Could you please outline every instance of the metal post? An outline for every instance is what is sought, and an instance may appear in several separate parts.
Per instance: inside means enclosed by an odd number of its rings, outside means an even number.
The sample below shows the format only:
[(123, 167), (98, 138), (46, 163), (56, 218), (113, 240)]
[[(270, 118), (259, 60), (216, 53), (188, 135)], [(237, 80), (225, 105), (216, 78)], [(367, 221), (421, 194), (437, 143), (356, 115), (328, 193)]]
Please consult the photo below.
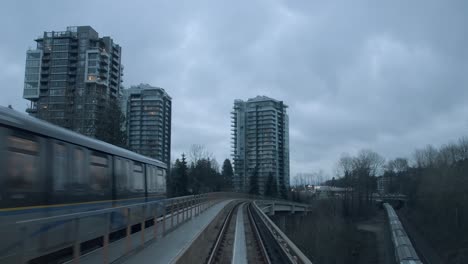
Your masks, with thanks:
[(180, 210), (181, 200), (178, 200), (176, 204), (177, 220), (176, 226), (180, 225), (179, 224), (179, 218)]
[(191, 199), (190, 202), (190, 219), (192, 219), (193, 215), (193, 211), (194, 199)]
[(74, 264), (78, 264), (79, 262), (80, 255), (80, 251), (79, 226), (79, 220), (80, 219), (76, 218), (74, 220), (74, 230), (75, 238), (73, 246), (73, 262)]
[(200, 194), (199, 201), (199, 212), (197, 213), (201, 214), (202, 210), (203, 202), (203, 198)]
[(113, 213), (109, 213), (104, 217), (106, 217), (105, 232), (104, 231), (103, 242), (103, 263), (105, 264), (109, 263), (109, 247), (108, 249), (109, 241), (109, 234), (111, 227), (111, 214)]
[(207, 202), (207, 198), (205, 194), (203, 197), (203, 208), (202, 212), (204, 212), (206, 209)]
[(195, 199), (195, 209), (194, 207), (195, 211), (195, 216), (198, 216), (199, 200), (199, 196), (196, 196)]
[(164, 201), (163, 208), (163, 215), (162, 213), (163, 217), (162, 215), (163, 219), (163, 229), (162, 236), (163, 238), (166, 234), (166, 216), (167, 210), (166, 205), (166, 201)]
[(174, 226), (174, 200), (171, 200), (171, 205), (170, 209), (171, 215), (171, 230)]
[(154, 238), (156, 241), (157, 237), (157, 230), (158, 214), (158, 205), (160, 204), (156, 203), (154, 217), (154, 223), (153, 232)]
[(185, 205), (185, 199), (186, 198), (182, 199), (180, 203), (180, 207), (181, 209), (180, 208), (181, 218), (181, 223), (185, 222), (184, 221)]
[(143, 205), (142, 208), (142, 212), (141, 229), (141, 246), (144, 246), (145, 242), (145, 228), (146, 212), (146, 205)]
[(185, 218), (184, 216), (185, 220), (183, 221), (187, 221), (188, 220), (189, 206), (189, 198), (187, 198), (185, 199), (184, 208), (184, 214)]
[(126, 253), (129, 253), (131, 248), (131, 221), (130, 208), (126, 208), (127, 216), (127, 220), (126, 235), (126, 239), (125, 237), (126, 243)]

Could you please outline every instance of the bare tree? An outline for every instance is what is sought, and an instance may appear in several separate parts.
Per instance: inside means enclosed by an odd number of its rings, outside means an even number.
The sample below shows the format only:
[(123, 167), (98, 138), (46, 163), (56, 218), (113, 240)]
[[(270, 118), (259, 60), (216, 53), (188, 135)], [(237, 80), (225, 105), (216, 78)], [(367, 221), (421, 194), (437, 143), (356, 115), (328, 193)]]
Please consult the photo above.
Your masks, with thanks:
[(397, 158), (393, 160), (389, 160), (385, 166), (385, 169), (392, 172), (397, 173), (397, 174), (407, 170), (409, 168), (408, 161), (407, 159), (403, 158)]
[(208, 151), (204, 145), (198, 144), (195, 144), (191, 145), (188, 155), (190, 161), (195, 164), (200, 160), (203, 159), (211, 160), (215, 158), (214, 157), (212, 153)]
[(344, 177), (350, 174), (353, 169), (353, 158), (347, 153), (343, 153), (340, 158), (336, 166), (337, 176), (342, 177)]
[(375, 176), (382, 171), (384, 163), (385, 163), (385, 159), (377, 153), (371, 150), (365, 149), (359, 152), (357, 157), (353, 159), (353, 167), (355, 170), (358, 169), (367, 171), (368, 175), (371, 176)]
[(459, 159), (462, 160), (468, 159), (468, 137), (463, 137), (459, 139), (458, 146), (458, 151)]
[(393, 161), (394, 165), (394, 169), (396, 173), (400, 173), (404, 171), (408, 170), (409, 166), (408, 164), (408, 160), (405, 158), (397, 158)]

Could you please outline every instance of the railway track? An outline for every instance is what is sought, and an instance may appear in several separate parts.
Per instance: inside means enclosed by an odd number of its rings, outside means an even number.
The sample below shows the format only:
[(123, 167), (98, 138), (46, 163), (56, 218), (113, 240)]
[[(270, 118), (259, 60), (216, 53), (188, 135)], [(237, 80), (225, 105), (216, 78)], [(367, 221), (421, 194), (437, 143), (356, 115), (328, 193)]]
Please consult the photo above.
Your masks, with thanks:
[(223, 222), (207, 261), (208, 264), (221, 263), (227, 263), (231, 262), (235, 227), (236, 222), (231, 220), (236, 216), (238, 207), (242, 204), (239, 202), (232, 207), (229, 211)]
[[(278, 243), (264, 224), (250, 202), (239, 202), (232, 207), (224, 219), (214, 244), (207, 259), (207, 264), (220, 263), (243, 263), (246, 261), (249, 263), (263, 263), (267, 264), (282, 263), (288, 263), (289, 259), (285, 257), (283, 252)], [(240, 228), (242, 224), (242, 234), (236, 234), (236, 228)], [(236, 241), (236, 239), (245, 239), (245, 241)], [(242, 213), (242, 216), (236, 216)]]
[(249, 205), (252, 219), (251, 222), (253, 226), (255, 226), (258, 231), (258, 240), (261, 245), (259, 245), (259, 251), (263, 258), (263, 263), (281, 264), (284, 263), (291, 263), (291, 261), (285, 253), (281, 247), (278, 242), (268, 228), (263, 222), (258, 213), (254, 208), (252, 204)]
[(270, 264), (272, 263), (269, 256), (268, 257), (268, 252), (260, 234), (260, 232), (254, 219), (253, 212), (252, 204), (250, 202), (246, 207), (247, 215), (246, 217), (249, 224), (247, 225), (246, 230), (247, 235), (246, 238), (246, 243), (249, 244), (248, 249), (248, 258), (251, 263), (261, 263)]

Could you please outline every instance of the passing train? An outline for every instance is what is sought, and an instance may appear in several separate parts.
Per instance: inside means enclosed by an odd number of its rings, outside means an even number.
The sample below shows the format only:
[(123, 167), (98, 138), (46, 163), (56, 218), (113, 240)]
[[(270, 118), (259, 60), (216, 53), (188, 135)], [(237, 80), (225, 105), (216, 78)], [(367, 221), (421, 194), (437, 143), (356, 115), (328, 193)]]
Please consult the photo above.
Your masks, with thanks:
[[(58, 250), (68, 246), (75, 238), (71, 234), (75, 230), (72, 222), (62, 221), (52, 221), (39, 225), (29, 224), (27, 233), (22, 230), (25, 226), (18, 223), (108, 208), (117, 208), (134, 203), (162, 200), (166, 195), (166, 174), (167, 166), (162, 162), (98, 140), (93, 139), (4, 107), (0, 107), (0, 235), (10, 239), (0, 239), (0, 263), (18, 263), (16, 257), (24, 253), (24, 244), (28, 244), (28, 255), (32, 258), (48, 253), (49, 249)], [(103, 217), (90, 217), (80, 221), (81, 229), (87, 231), (79, 234), (80, 241), (89, 241), (102, 234), (105, 224)], [(148, 213), (143, 211), (133, 211), (130, 216), (123, 212), (118, 211), (111, 214), (111, 231), (119, 230), (125, 227), (125, 219), (141, 219), (141, 215)], [(46, 260), (37, 263), (50, 263)]]
[(62, 205), (71, 206), (84, 203), (89, 204), (113, 203), (138, 199), (145, 200), (164, 197), (166, 189), (166, 165), (162, 162), (98, 140), (90, 138), (4, 107), (0, 107), (0, 169), (0, 213), (15, 210), (52, 207), (56, 208)]
[(397, 263), (402, 264), (421, 264), (423, 263), (420, 259), (409, 238), (395, 211), (391, 205), (385, 202), (383, 205), (388, 217), (389, 228), (394, 249), (394, 253), (395, 257)]

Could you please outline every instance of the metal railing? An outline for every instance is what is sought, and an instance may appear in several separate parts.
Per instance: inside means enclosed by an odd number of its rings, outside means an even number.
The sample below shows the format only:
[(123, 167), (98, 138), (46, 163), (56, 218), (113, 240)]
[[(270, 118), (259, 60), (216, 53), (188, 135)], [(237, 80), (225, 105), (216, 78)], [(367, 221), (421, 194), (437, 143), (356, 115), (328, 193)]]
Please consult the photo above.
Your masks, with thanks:
[[(139, 248), (147, 243), (166, 235), (188, 220), (198, 215), (210, 207), (220, 199), (220, 194), (201, 194), (154, 201), (89, 211), (72, 213), (18, 221), (11, 224), (7, 227), (17, 231), (15, 236), (21, 238), (8, 248), (0, 248), (0, 263), (26, 263), (31, 260), (53, 254), (58, 251), (71, 248), (72, 254), (71, 258), (73, 263), (77, 263), (86, 250), (82, 248), (85, 242), (89, 244), (95, 241), (94, 249), (98, 248), (102, 249), (102, 263), (111, 263), (109, 256), (109, 245), (113, 242), (125, 240), (125, 249), (120, 257), (126, 255), (138, 247), (134, 247), (135, 234), (139, 232)], [(111, 236), (116, 236), (119, 232), (124, 234), (114, 241), (110, 241)], [(149, 228), (152, 228), (152, 237), (147, 237)], [(67, 229), (66, 235), (60, 232)]]
[[(230, 199), (250, 199), (255, 200), (262, 205), (268, 205), (260, 200), (266, 198), (238, 193), (227, 193), (219, 192), (165, 199), (99, 209), (90, 209), (63, 214), (43, 217), (30, 217), (30, 219), (15, 221), (1, 227), (5, 231), (2, 235), (11, 236), (10, 240), (4, 239), (0, 243), (0, 263), (25, 263), (31, 260), (47, 257), (57, 257), (58, 252), (68, 251), (65, 256), (58, 256), (67, 261), (78, 263), (85, 254), (99, 250), (102, 254), (102, 263), (109, 263), (130, 253), (134, 250), (165, 236), (187, 221), (198, 215), (219, 201)], [(109, 253), (109, 245), (123, 244), (118, 256)], [(295, 204), (282, 200), (273, 200), (277, 204)], [(264, 217), (264, 212), (255, 204)], [(267, 216), (267, 223), (272, 222)], [(283, 238), (284, 234), (279, 239), (290, 241)], [(277, 233), (276, 228), (270, 228)], [(302, 203), (296, 206), (304, 206)]]
[(256, 200), (253, 204), (255, 209), (263, 222), (264, 225), (268, 228), (270, 232), (279, 244), (284, 253), (288, 258), (290, 263), (313, 264), (301, 251), (274, 223), (264, 212), (257, 204), (258, 203)]

